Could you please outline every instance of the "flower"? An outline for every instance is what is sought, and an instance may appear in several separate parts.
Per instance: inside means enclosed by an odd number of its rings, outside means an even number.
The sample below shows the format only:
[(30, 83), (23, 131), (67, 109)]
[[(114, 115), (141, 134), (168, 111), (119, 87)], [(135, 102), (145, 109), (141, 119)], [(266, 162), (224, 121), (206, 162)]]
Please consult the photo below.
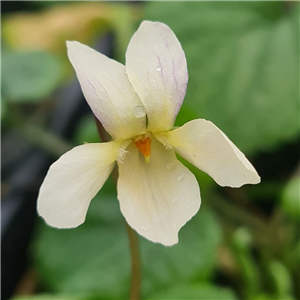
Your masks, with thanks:
[(120, 209), (129, 225), (147, 239), (166, 245), (172, 245), (178, 242), (178, 233), (181, 227), (197, 213), (201, 203), (199, 186), (195, 177), (176, 157), (175, 152), (208, 174), (221, 186), (237, 187), (248, 183), (255, 184), (260, 182), (260, 177), (241, 151), (231, 142), (225, 134), (209, 121), (202, 119), (193, 120), (174, 130), (173, 125), (186, 93), (188, 78), (186, 58), (183, 50), (175, 35), (167, 25), (157, 22), (144, 21), (131, 39), (126, 54), (126, 66), (115, 61), (78, 42), (67, 42), (68, 56), (75, 70), (84, 95), (95, 116), (99, 119), (114, 141), (103, 143), (81, 145), (64, 154), (51, 166), (41, 187), (38, 199), (38, 212), (49, 225), (60, 228), (73, 228), (83, 223), (91, 200), (102, 187), (109, 176), (116, 162), (119, 168), (119, 175), (117, 186)]

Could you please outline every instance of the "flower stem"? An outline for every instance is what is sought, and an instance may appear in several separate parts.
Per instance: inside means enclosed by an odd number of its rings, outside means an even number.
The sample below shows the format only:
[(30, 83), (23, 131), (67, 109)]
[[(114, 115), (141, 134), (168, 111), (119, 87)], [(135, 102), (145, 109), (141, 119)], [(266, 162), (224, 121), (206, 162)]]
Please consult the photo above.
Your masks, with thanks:
[(126, 223), (126, 227), (130, 245), (131, 255), (131, 281), (130, 296), (130, 300), (139, 300), (140, 298), (141, 275), (140, 259), (139, 250), (138, 239), (137, 235), (130, 226)]
[[(141, 267), (139, 249), (138, 239), (137, 235), (130, 226), (126, 223), (126, 228), (128, 236), (130, 249), (131, 253), (131, 281), (130, 296), (130, 300), (138, 300), (140, 299), (141, 281)], [(105, 130), (103, 126), (97, 118), (95, 117), (96, 124), (98, 132), (99, 135), (102, 142), (107, 142), (110, 140), (109, 136)], [(115, 182), (116, 184), (116, 176), (112, 176)]]

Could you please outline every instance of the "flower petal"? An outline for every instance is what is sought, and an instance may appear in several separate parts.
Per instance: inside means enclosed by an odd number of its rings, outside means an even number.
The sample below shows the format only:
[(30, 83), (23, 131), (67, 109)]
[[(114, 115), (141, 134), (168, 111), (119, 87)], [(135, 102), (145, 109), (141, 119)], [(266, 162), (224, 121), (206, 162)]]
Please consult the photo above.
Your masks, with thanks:
[(145, 163), (145, 159), (133, 143), (126, 149), (129, 151), (123, 164), (119, 164), (118, 196), (120, 203), (121, 210), (128, 223), (132, 227), (141, 235), (154, 242), (158, 242), (167, 245), (172, 245), (178, 242), (178, 232), (183, 225), (194, 216), (199, 209), (200, 205), (200, 192), (198, 184), (193, 174), (184, 166), (178, 161), (173, 150), (167, 150), (153, 137), (152, 142), (151, 160), (150, 163)]
[(88, 144), (82, 145), (74, 148), (60, 157), (56, 162), (52, 164), (40, 189), (38, 200), (38, 212), (45, 220), (49, 225), (60, 228), (69, 228), (76, 227), (84, 222), (88, 207), (92, 199), (102, 187), (113, 169), (114, 163), (117, 157), (119, 142), (108, 142), (110, 143)]
[(146, 110), (149, 123), (148, 129), (153, 132), (166, 131), (171, 129), (181, 106), (186, 92), (188, 77), (186, 58), (183, 50), (175, 35), (167, 25), (157, 22), (144, 21), (132, 38), (129, 44), (126, 54), (126, 69), (129, 79), (144, 105)]
[(146, 114), (143, 105), (128, 79), (125, 73), (125, 66), (117, 62), (78, 42), (72, 42), (68, 41), (67, 44), (69, 58), (75, 70), (84, 95), (94, 114), (101, 122), (110, 135), (115, 139), (126, 139), (144, 133), (146, 126)]
[(260, 182), (260, 178), (255, 169), (240, 150), (230, 141), (226, 135), (211, 122), (203, 119), (198, 119), (196, 120), (192, 120), (181, 127), (172, 131), (168, 132), (169, 143), (174, 146), (177, 153), (200, 169), (209, 174), (218, 184), (222, 186), (239, 187), (245, 184), (255, 184)]

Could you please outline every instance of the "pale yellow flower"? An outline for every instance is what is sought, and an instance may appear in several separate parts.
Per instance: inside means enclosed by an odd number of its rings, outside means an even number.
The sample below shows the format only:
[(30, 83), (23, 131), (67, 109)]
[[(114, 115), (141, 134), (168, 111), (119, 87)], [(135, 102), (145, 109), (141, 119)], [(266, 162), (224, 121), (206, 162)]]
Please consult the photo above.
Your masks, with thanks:
[(128, 224), (141, 235), (152, 241), (168, 245), (172, 245), (178, 242), (178, 230), (198, 212), (201, 203), (199, 186), (194, 176), (176, 157), (175, 152), (208, 174), (221, 186), (237, 187), (248, 183), (255, 184), (260, 182), (260, 177), (241, 151), (212, 122), (202, 119), (193, 120), (179, 128), (173, 129), (174, 122), (185, 96), (188, 79), (187, 65), (185, 55), (179, 42), (169, 27), (161, 23), (144, 21), (131, 39), (126, 54), (126, 66), (112, 60), (88, 47), (77, 42), (67, 42), (69, 58), (75, 70), (85, 97), (93, 112), (113, 139), (110, 143), (86, 144), (76, 147), (65, 154), (51, 166), (41, 187), (38, 202), (38, 212), (49, 225), (60, 228), (76, 227), (84, 222), (90, 202), (106, 181), (117, 161), (119, 169), (119, 176), (117, 186), (120, 208)]

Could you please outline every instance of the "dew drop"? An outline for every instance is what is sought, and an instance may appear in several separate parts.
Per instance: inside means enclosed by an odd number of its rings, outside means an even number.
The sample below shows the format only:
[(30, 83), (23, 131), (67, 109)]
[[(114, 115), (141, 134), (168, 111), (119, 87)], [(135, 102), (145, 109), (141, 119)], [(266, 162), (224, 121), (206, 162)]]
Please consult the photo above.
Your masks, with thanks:
[(145, 231), (148, 229), (146, 227), (142, 225), (141, 228), (144, 232)]
[(176, 204), (178, 200), (178, 197), (174, 197), (172, 201), (173, 204)]
[(151, 80), (154, 82), (155, 82), (155, 79)]
[(180, 175), (177, 177), (177, 182), (181, 182), (184, 178), (184, 176)]
[(145, 110), (143, 106), (136, 106), (135, 108), (134, 106), (133, 113), (136, 118), (141, 118), (145, 116), (146, 114)]
[(219, 175), (221, 173), (220, 169), (216, 168), (216, 171)]
[(159, 71), (157, 72), (161, 71), (161, 67), (159, 66), (157, 66), (156, 71)]
[(168, 163), (166, 166), (167, 170), (171, 170), (176, 166), (172, 163)]

